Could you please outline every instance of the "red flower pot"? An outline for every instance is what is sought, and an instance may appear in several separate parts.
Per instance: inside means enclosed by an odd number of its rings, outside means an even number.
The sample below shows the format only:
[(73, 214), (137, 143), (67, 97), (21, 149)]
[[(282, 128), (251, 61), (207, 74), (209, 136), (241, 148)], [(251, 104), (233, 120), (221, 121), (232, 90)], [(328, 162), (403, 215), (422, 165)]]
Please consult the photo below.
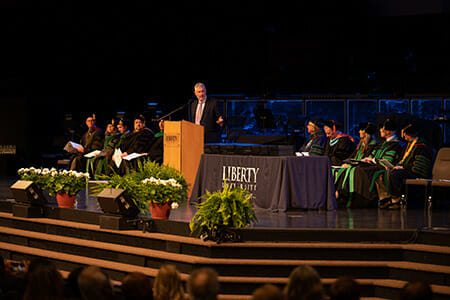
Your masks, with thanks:
[(171, 208), (171, 202), (161, 203), (154, 203), (150, 202), (150, 209), (152, 217), (152, 218), (157, 219), (168, 219), (170, 214)]
[(70, 195), (64, 192), (63, 192), (61, 193), (57, 193), (56, 197), (58, 204), (59, 207), (72, 208), (74, 207), (75, 199), (76, 196), (68, 196)]

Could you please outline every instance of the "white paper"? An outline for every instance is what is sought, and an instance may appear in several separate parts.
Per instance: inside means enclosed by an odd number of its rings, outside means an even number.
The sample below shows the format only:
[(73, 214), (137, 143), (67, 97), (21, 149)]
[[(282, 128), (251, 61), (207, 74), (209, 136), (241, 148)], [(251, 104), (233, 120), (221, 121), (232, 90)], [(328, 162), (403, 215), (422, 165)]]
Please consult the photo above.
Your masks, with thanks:
[(310, 156), (309, 153), (310, 152), (295, 152), (295, 155), (298, 157), (306, 156)]
[(99, 150), (95, 150), (89, 153), (84, 155), (84, 157), (89, 158), (95, 157), (102, 152)]
[(121, 164), (122, 160), (122, 156), (121, 158), (122, 153), (120, 149), (121, 148), (116, 148), (114, 153), (112, 157), (112, 159), (114, 162), (117, 168), (119, 168)]
[(84, 147), (81, 145), (77, 143), (70, 141), (65, 145), (64, 150), (68, 152), (78, 152), (79, 148), (81, 150), (84, 150)]
[(124, 159), (128, 161), (129, 161), (136, 158), (147, 155), (147, 153), (140, 153), (142, 154), (137, 153), (134, 153), (130, 154), (122, 158)]

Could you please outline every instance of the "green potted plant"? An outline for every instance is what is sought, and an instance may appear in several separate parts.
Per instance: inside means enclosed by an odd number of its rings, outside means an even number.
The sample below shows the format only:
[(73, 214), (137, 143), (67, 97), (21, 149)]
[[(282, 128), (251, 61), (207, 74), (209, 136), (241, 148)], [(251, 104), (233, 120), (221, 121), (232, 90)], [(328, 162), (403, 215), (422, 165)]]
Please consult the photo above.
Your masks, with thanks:
[[(252, 223), (256, 223), (257, 219), (250, 200), (252, 198), (252, 194), (245, 190), (239, 187), (231, 189), (225, 181), (223, 190), (212, 193), (208, 191), (200, 198), (205, 200), (204, 202), (197, 205), (198, 209), (190, 222), (191, 234), (199, 236), (201, 232), (214, 233), (223, 228), (231, 227), (232, 228), (242, 228), (246, 227)], [(216, 241), (227, 240), (222, 237), (211, 238)]]
[(142, 213), (151, 212), (153, 218), (168, 219), (170, 212), (172, 208), (177, 208), (181, 202), (187, 199), (187, 183), (182, 173), (175, 169), (166, 165), (161, 165), (148, 159), (138, 163), (136, 170), (132, 170), (126, 174), (122, 176), (115, 174), (111, 176), (101, 176), (100, 178), (108, 182), (99, 185), (95, 188), (95, 192), (98, 193), (105, 188), (110, 188), (123, 189), (127, 191), (133, 201)]
[(37, 186), (43, 190), (47, 190), (50, 196), (56, 196), (58, 206), (63, 207), (73, 208), (75, 202), (75, 198), (82, 189), (86, 187), (86, 184), (89, 179), (89, 174), (74, 171), (50, 169), (45, 168), (37, 169), (32, 167), (25, 169), (20, 169), (18, 172), (22, 180), (29, 180), (35, 182)]

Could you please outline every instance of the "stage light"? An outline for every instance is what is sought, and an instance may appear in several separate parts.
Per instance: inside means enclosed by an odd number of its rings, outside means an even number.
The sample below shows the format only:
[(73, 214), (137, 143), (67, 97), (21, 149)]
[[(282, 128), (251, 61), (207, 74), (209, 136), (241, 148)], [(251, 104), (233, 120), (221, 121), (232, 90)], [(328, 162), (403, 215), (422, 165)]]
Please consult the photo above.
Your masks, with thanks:
[(131, 199), (126, 191), (122, 189), (116, 189), (106, 188), (97, 195), (97, 200), (103, 212), (111, 214), (124, 216), (130, 218), (134, 218), (138, 215), (139, 211), (137, 207)]
[(30, 181), (19, 180), (13, 184), (10, 188), (16, 202), (33, 205), (44, 206), (47, 202), (46, 198), (43, 196), (42, 191), (38, 188), (34, 182)]

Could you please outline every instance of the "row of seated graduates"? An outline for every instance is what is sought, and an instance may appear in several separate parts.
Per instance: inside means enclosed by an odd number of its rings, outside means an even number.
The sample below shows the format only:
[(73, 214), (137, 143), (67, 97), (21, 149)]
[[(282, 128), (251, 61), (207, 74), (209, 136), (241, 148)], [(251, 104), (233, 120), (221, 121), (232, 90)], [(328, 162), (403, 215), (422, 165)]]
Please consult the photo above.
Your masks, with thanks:
[(300, 150), (302, 152), (308, 152), (312, 155), (328, 155), (332, 164), (338, 205), (342, 207), (377, 207), (391, 209), (400, 209), (400, 199), (404, 191), (403, 179), (412, 178), (430, 178), (435, 150), (426, 140), (419, 136), (419, 126), (410, 121), (401, 131), (401, 138), (396, 135), (397, 122), (392, 119), (385, 119), (378, 128), (382, 142), (378, 142), (375, 136), (378, 127), (368, 121), (359, 124), (360, 142), (356, 145), (352, 137), (339, 130), (340, 125), (333, 120), (323, 121), (316, 117), (312, 117), (308, 121), (307, 125), (310, 137)]
[[(70, 169), (82, 172), (89, 172), (92, 179), (99, 175), (109, 175), (114, 172), (121, 175), (125, 174), (129, 170), (137, 167), (137, 161), (143, 158), (139, 158), (129, 161), (123, 160), (118, 168), (112, 158), (115, 149), (120, 149), (122, 158), (132, 153), (147, 154), (143, 157), (149, 158), (158, 163), (162, 163), (163, 157), (163, 142), (162, 121), (160, 124), (161, 131), (155, 134), (152, 130), (145, 126), (145, 118), (142, 114), (138, 114), (133, 120), (133, 131), (129, 131), (130, 122), (125, 119), (116, 120), (112, 119), (106, 125), (106, 130), (104, 135), (102, 130), (95, 125), (95, 115), (90, 116), (86, 119), (86, 123), (88, 130), (81, 138), (80, 143), (84, 150), (73, 153), (69, 163)], [(96, 150), (102, 151), (99, 155), (91, 158), (86, 158), (84, 155)]]

